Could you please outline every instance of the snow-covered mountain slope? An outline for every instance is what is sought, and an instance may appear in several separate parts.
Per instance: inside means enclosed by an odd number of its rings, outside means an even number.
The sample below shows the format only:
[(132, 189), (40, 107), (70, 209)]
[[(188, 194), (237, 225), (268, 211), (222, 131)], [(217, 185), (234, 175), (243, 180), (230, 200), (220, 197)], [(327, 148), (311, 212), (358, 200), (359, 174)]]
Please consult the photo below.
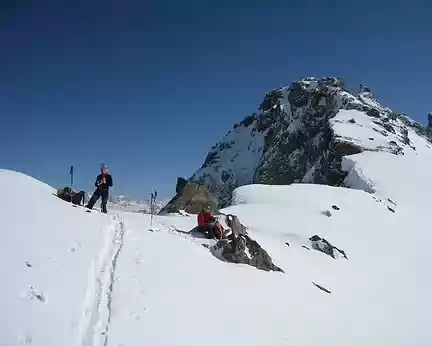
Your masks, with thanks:
[(87, 326), (92, 322), (95, 303), (106, 298), (99, 295), (107, 287), (102, 287), (102, 282), (94, 280), (105, 276), (103, 270), (109, 266), (109, 256), (115, 246), (111, 241), (117, 225), (111, 218), (95, 213), (90, 214), (56, 198), (54, 189), (43, 183), (22, 174), (0, 169), (0, 210), (2, 247), (0, 265), (1, 280), (0, 291), (0, 318), (2, 325), (0, 329), (0, 345), (73, 345), (74, 340), (78, 341), (86, 338)]
[(210, 151), (202, 167), (194, 173), (190, 180), (198, 182), (208, 187), (218, 198), (222, 205), (229, 204), (232, 192), (236, 187), (252, 183), (276, 184), (305, 183), (314, 183), (338, 186), (350, 185), (353, 179), (346, 180), (347, 173), (342, 165), (342, 157), (363, 152), (383, 152), (400, 157), (409, 154), (420, 155), (431, 151), (430, 134), (430, 127), (426, 128), (403, 114), (396, 114), (376, 101), (369, 89), (362, 86), (358, 94), (351, 93), (345, 89), (342, 81), (337, 78), (306, 78), (286, 87), (268, 93), (260, 107), (260, 113), (249, 116), (227, 133), (223, 140), (215, 145)]
[[(184, 234), (196, 225), (196, 216), (155, 216), (151, 229), (149, 215), (134, 213), (103, 214), (70, 205), (54, 196), (52, 188), (36, 180), (15, 172), (0, 170), (0, 208), (2, 248), (0, 266), (2, 281), (0, 288), (0, 344), (49, 346), (128, 345), (258, 345), (347, 345), (426, 345), (430, 344), (428, 315), (431, 309), (429, 265), (432, 257), (429, 247), (432, 238), (427, 219), (431, 189), (427, 175), (419, 175), (419, 181), (394, 186), (392, 180), (380, 180), (380, 166), (362, 164), (363, 155), (391, 155), (386, 153), (366, 152), (353, 156), (352, 170), (360, 163), (362, 171), (356, 171), (357, 177), (373, 182), (376, 195), (353, 189), (305, 184), (286, 186), (246, 185), (234, 191), (234, 205), (223, 211), (237, 214), (248, 227), (250, 236), (261, 244), (285, 273), (260, 271), (250, 266), (221, 262), (206, 248), (212, 241)], [(345, 252), (348, 259), (330, 256), (314, 249), (315, 243), (308, 239), (316, 234)], [(409, 175), (411, 166), (404, 166), (404, 174)], [(377, 194), (394, 197), (391, 202)], [(412, 163), (421, 165), (412, 155)]]

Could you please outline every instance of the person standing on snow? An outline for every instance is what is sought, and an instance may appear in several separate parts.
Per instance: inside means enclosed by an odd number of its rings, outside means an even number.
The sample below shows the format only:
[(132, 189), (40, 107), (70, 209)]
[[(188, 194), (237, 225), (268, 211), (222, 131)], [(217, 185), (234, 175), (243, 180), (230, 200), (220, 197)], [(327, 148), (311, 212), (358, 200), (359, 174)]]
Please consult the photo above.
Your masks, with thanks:
[(205, 206), (200, 214), (198, 214), (198, 226), (199, 230), (205, 234), (208, 238), (212, 239), (214, 238), (221, 239), (224, 233), (223, 227), (212, 214), (211, 206)]
[(93, 195), (88, 203), (86, 207), (92, 209), (97, 200), (102, 196), (101, 208), (103, 213), (107, 213), (107, 208), (106, 208), (109, 195), (109, 187), (113, 186), (112, 176), (108, 173), (108, 169), (105, 165), (101, 169), (101, 174), (98, 175), (96, 179), (95, 184), (96, 189)]

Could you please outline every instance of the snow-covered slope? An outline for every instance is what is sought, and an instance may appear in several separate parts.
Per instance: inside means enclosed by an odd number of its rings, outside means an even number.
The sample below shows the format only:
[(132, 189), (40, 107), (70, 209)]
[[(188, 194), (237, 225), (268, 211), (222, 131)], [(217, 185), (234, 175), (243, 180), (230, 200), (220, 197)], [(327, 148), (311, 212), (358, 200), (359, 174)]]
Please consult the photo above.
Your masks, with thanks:
[[(301, 329), (304, 324), (308, 325), (312, 334), (292, 339), (295, 344), (307, 344), (309, 340), (321, 344), (344, 345), (349, 339), (349, 344), (414, 345), (428, 345), (426, 328), (427, 320), (426, 311), (432, 307), (432, 301), (427, 297), (431, 278), (423, 273), (428, 272), (428, 264), (431, 259), (427, 243), (432, 240), (425, 218), (429, 205), (423, 204), (424, 200), (412, 201), (409, 197), (398, 199), (397, 206), (377, 196), (350, 189), (304, 184), (295, 184), (290, 186), (248, 186), (237, 189), (234, 193), (234, 201), (241, 204), (228, 208), (253, 228), (255, 237), (265, 246), (271, 247), (273, 259), (285, 269), (294, 287), (299, 283), (310, 280), (320, 284), (332, 292), (331, 301), (322, 301), (310, 312), (308, 302), (303, 303), (303, 310), (289, 312), (301, 316), (295, 327)], [(334, 260), (320, 253), (311, 253), (300, 248), (312, 234), (317, 234), (345, 251), (348, 257), (348, 261)], [(290, 246), (284, 253), (282, 241), (288, 241)], [(327, 209), (331, 214), (330, 218), (319, 213)], [(276, 248), (275, 239), (279, 239), (279, 249)], [(406, 185), (402, 190), (409, 191), (410, 187)], [(338, 206), (339, 210), (333, 210), (332, 205)], [(294, 288), (289, 289), (290, 296)], [(315, 333), (322, 337), (320, 341)], [(272, 220), (282, 220), (276, 223)]]
[[(0, 170), (0, 208), (2, 248), (0, 266), (2, 281), (0, 288), (0, 345), (75, 346), (102, 345), (239, 345), (347, 345), (429, 345), (429, 312), (432, 308), (429, 268), (432, 258), (429, 246), (432, 238), (427, 217), (430, 206), (428, 199), (432, 191), (426, 174), (421, 174), (415, 183), (410, 175), (411, 166), (397, 166), (400, 175), (410, 177), (413, 184), (381, 179), (381, 167), (365, 155), (397, 157), (387, 153), (365, 152), (351, 157), (351, 167), (361, 179), (368, 179), (376, 193), (372, 194), (353, 189), (305, 184), (286, 186), (246, 185), (234, 191), (233, 206), (223, 211), (237, 214), (249, 228), (249, 235), (263, 246), (285, 273), (259, 271), (251, 266), (220, 262), (207, 248), (213, 241), (194, 237), (185, 233), (196, 225), (196, 216), (155, 216), (151, 229), (149, 215), (135, 213), (101, 214), (95, 211), (87, 213), (84, 208), (74, 207), (54, 196), (52, 188), (27, 176), (14, 172)], [(334, 258), (314, 249), (309, 237), (318, 235), (345, 252), (349, 259)], [(414, 155), (409, 158), (416, 169), (426, 169), (430, 161), (417, 161)]]
[[(234, 205), (223, 212), (237, 214), (248, 227), (250, 236), (261, 244), (285, 273), (259, 271), (251, 266), (220, 262), (204, 245), (211, 245), (213, 241), (193, 237), (185, 233), (196, 226), (196, 216), (156, 216), (151, 227), (149, 215), (135, 213), (101, 214), (95, 211), (91, 213), (62, 201), (53, 195), (54, 190), (41, 182), (15, 172), (0, 170), (0, 208), (2, 249), (0, 263), (2, 282), (0, 289), (0, 344), (5, 345), (72, 346), (105, 345), (239, 345), (347, 345), (428, 345), (430, 340), (428, 328), (431, 308), (429, 267), (432, 257), (429, 247), (432, 238), (427, 219), (432, 189), (428, 183), (431, 161), (418, 160), (417, 155), (404, 155), (411, 165), (393, 166), (399, 175), (410, 179), (403, 185), (396, 179), (382, 179), (381, 173), (393, 163), (382, 158), (400, 158), (384, 152), (365, 152), (350, 157), (349, 165), (353, 183), (368, 181), (375, 194), (348, 188), (303, 184), (284, 186), (250, 185), (236, 189), (233, 197)], [(309, 238), (314, 235), (322, 237), (346, 253), (348, 259), (333, 258), (314, 249)], [(416, 182), (410, 168), (421, 169)], [(380, 155), (373, 159), (366, 155)]]
[(351, 184), (353, 179), (345, 180), (347, 173), (342, 166), (342, 157), (363, 152), (385, 152), (394, 155), (421, 155), (431, 151), (430, 130), (403, 114), (396, 114), (376, 101), (369, 89), (361, 85), (360, 93), (354, 94), (345, 89), (342, 81), (337, 78), (306, 78), (286, 87), (268, 93), (260, 107), (260, 113), (249, 116), (227, 133), (224, 139), (211, 149), (202, 167), (194, 173), (191, 179), (208, 187), (218, 198), (222, 205), (229, 204), (232, 192), (236, 187), (252, 183), (278, 184), (303, 183), (314, 183), (338, 186)]
[(87, 326), (99, 319), (103, 320), (102, 316), (96, 316), (96, 302), (106, 299), (99, 294), (107, 289), (96, 278), (102, 278), (109, 273), (103, 271), (109, 267), (109, 256), (115, 247), (111, 240), (117, 229), (118, 224), (108, 217), (95, 213), (89, 214), (62, 201), (54, 195), (55, 190), (47, 185), (22, 174), (0, 169), (0, 209), (2, 249), (0, 253), (0, 271), (1, 275), (0, 296), (0, 312), (1, 316), (0, 345), (73, 345), (75, 341), (80, 345), (82, 340), (89, 340)]

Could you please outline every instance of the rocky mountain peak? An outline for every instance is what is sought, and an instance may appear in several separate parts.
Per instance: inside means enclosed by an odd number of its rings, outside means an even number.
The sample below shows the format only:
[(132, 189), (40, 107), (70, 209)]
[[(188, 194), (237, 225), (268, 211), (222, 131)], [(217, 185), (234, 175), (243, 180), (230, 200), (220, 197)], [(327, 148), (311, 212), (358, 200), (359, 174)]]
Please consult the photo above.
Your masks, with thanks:
[(359, 93), (359, 95), (370, 96), (372, 99), (373, 97), (372, 92), (370, 88), (362, 84), (360, 84)]
[(189, 180), (206, 186), (218, 199), (221, 206), (229, 204), (231, 199), (231, 193), (235, 187), (252, 183), (274, 184), (309, 183), (326, 184), (335, 186), (346, 185), (345, 178), (347, 173), (341, 167), (342, 157), (366, 151), (382, 151), (397, 155), (403, 155), (406, 150), (417, 150), (412, 139), (415, 135), (426, 139), (427, 131), (422, 125), (403, 114), (398, 114), (383, 106), (374, 98), (370, 89), (361, 84), (359, 94), (354, 94), (345, 89), (343, 79), (336, 77), (327, 77), (323, 78), (307, 77), (294, 82), (290, 86), (271, 90), (265, 96), (259, 107), (259, 112), (245, 118), (228, 132), (222, 140), (214, 145), (209, 152), (202, 167), (195, 172)]

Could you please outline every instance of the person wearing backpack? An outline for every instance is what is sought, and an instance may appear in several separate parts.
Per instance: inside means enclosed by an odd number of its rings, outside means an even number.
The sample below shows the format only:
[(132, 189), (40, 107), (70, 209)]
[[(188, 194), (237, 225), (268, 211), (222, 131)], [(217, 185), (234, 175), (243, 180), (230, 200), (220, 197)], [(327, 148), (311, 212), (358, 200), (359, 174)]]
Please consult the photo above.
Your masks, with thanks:
[(81, 205), (81, 203), (84, 203), (84, 199), (85, 193), (84, 191), (79, 191), (75, 190), (70, 187), (65, 187), (57, 190), (57, 196), (63, 200), (68, 202), (72, 202), (75, 205)]
[(99, 198), (102, 198), (101, 206), (101, 210), (103, 213), (107, 213), (107, 204), (109, 196), (109, 188), (113, 186), (113, 181), (111, 175), (109, 174), (108, 167), (104, 166), (101, 169), (101, 174), (98, 175), (96, 179), (95, 184), (96, 189), (93, 195), (88, 203), (86, 207), (91, 210)]

